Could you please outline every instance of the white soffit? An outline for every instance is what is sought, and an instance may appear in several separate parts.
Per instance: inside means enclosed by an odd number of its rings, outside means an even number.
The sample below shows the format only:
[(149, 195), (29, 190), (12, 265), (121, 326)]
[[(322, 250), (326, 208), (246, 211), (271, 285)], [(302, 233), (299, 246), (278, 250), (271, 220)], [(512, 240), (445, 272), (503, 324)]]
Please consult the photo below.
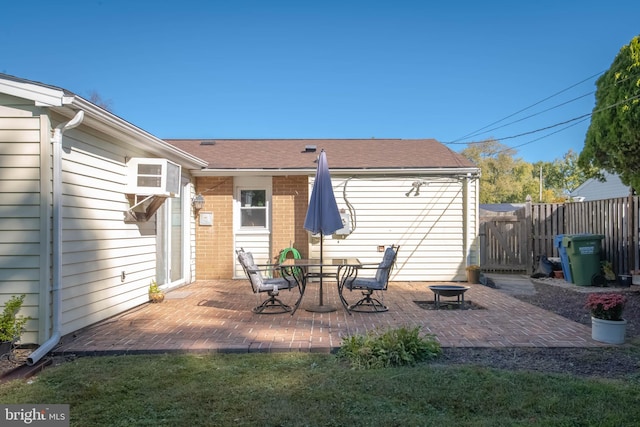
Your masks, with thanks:
[(65, 99), (64, 93), (62, 90), (49, 87), (26, 82), (21, 82), (8, 79), (4, 79), (0, 78), (0, 91), (9, 95), (34, 101), (36, 106), (62, 106)]

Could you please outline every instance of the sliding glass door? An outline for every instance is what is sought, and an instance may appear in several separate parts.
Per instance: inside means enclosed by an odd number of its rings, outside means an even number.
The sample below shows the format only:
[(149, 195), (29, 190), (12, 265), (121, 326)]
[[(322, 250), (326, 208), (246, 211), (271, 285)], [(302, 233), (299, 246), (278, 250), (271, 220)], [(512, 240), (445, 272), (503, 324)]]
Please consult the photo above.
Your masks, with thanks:
[(187, 241), (186, 240), (188, 222), (185, 217), (185, 212), (189, 211), (188, 206), (186, 204), (189, 187), (187, 182), (182, 183), (180, 197), (167, 198), (161, 209), (157, 211), (157, 280), (159, 284), (178, 284), (183, 282), (185, 277), (185, 257)]

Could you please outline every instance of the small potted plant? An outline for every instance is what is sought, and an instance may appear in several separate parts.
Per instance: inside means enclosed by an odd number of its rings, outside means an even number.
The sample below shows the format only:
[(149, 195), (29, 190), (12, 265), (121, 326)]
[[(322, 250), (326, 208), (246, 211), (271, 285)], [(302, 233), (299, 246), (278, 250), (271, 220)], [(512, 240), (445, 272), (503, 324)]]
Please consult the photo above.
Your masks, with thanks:
[[(604, 277), (608, 284), (609, 283), (615, 283), (616, 281), (616, 275), (613, 269), (612, 263), (609, 261), (601, 261), (601, 270)], [(623, 275), (620, 275), (620, 281), (623, 281)]]
[(468, 283), (475, 284), (479, 284), (480, 282), (480, 272), (481, 270), (479, 265), (474, 264), (466, 266), (467, 278)]
[(592, 320), (592, 339), (611, 344), (620, 344), (624, 343), (627, 322), (622, 316), (626, 302), (626, 297), (618, 293), (601, 293), (596, 292), (589, 294), (585, 306), (590, 311)]
[(152, 279), (149, 289), (149, 298), (150, 302), (155, 303), (161, 303), (164, 299), (165, 296), (164, 293), (159, 287), (156, 281)]
[(29, 319), (29, 317), (21, 316), (17, 316), (24, 302), (25, 296), (24, 294), (20, 296), (13, 296), (5, 305), (2, 313), (0, 316), (0, 355), (6, 354), (10, 352), (14, 343), (19, 339), (26, 323)]

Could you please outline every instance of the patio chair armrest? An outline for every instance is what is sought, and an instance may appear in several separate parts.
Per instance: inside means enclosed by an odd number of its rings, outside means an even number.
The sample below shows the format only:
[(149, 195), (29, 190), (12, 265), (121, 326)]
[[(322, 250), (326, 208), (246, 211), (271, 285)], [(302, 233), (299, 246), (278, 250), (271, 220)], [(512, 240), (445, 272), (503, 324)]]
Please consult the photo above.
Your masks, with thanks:
[(262, 265), (256, 265), (257, 268), (247, 267), (247, 271), (251, 273), (265, 272), (272, 271), (272, 269), (270, 268), (258, 268), (263, 266)]
[(353, 267), (357, 270), (364, 269), (362, 270), (372, 269), (376, 269), (376, 271), (379, 267), (379, 263), (373, 263), (371, 264), (363, 264)]

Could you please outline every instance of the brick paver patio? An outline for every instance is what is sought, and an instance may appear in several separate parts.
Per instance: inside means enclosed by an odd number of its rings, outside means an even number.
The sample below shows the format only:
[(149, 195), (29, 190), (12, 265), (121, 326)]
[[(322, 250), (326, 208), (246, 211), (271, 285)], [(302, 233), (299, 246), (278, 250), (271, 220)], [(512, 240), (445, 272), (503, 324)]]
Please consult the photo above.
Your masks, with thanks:
[[(163, 303), (142, 305), (122, 314), (64, 337), (55, 353), (95, 354), (161, 352), (280, 352), (284, 351), (329, 352), (339, 347), (344, 336), (363, 333), (373, 329), (405, 326), (411, 328), (420, 325), (422, 333), (434, 334), (443, 347), (594, 347), (603, 345), (591, 339), (591, 328), (521, 301), (498, 290), (481, 285), (471, 285), (465, 296), (466, 301), (479, 305), (483, 309), (453, 310), (428, 310), (420, 307), (415, 301), (433, 301), (433, 293), (429, 290), (428, 285), (451, 283), (415, 282), (392, 282), (383, 298), (390, 311), (382, 313), (347, 313), (339, 302), (335, 282), (325, 282), (324, 303), (334, 305), (339, 309), (329, 313), (312, 313), (305, 310), (305, 304), (318, 301), (317, 284), (309, 284), (300, 309), (294, 314), (255, 315), (250, 309), (258, 303), (246, 280), (213, 280), (196, 282), (169, 292)], [(286, 302), (294, 303), (297, 293), (285, 291), (281, 295)], [(357, 293), (346, 295), (355, 301), (361, 296)]]

